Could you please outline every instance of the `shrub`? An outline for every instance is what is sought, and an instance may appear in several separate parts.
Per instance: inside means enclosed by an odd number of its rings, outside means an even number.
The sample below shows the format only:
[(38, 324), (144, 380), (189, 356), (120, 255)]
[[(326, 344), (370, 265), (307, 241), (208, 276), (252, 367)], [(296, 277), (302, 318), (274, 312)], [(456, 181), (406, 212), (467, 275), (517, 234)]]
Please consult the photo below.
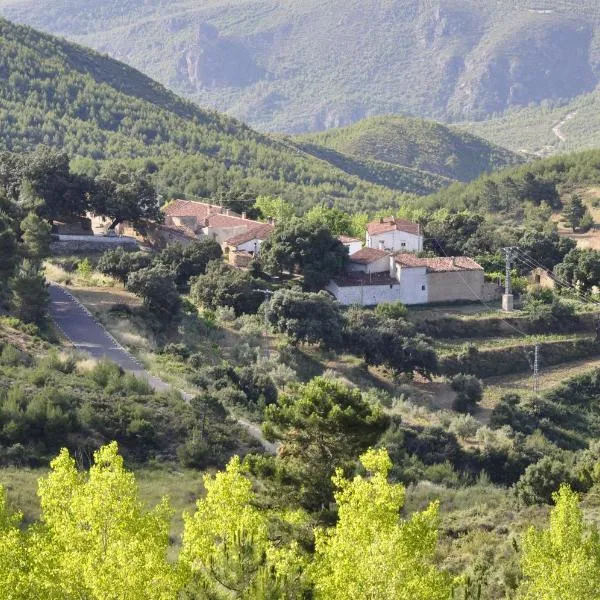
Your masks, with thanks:
[(476, 433), (480, 425), (471, 415), (468, 414), (464, 415), (459, 415), (452, 420), (449, 427), (449, 431), (462, 439), (472, 438)]
[(375, 310), (375, 314), (379, 317), (383, 319), (404, 319), (408, 314), (408, 309), (403, 303), (399, 302), (394, 302), (390, 303), (383, 303), (376, 306)]
[(572, 486), (577, 483), (572, 477), (569, 469), (565, 464), (564, 460), (548, 457), (544, 457), (538, 462), (527, 467), (527, 468), (515, 486), (515, 493), (518, 499), (527, 505), (540, 504), (550, 504), (552, 500), (552, 494), (558, 490), (561, 484), (566, 483)]
[(475, 377), (471, 375), (458, 374), (451, 379), (451, 389), (457, 393), (452, 406), (454, 410), (463, 413), (472, 413), (476, 408), (478, 403), (482, 400), (483, 394), (483, 386), (481, 381)]

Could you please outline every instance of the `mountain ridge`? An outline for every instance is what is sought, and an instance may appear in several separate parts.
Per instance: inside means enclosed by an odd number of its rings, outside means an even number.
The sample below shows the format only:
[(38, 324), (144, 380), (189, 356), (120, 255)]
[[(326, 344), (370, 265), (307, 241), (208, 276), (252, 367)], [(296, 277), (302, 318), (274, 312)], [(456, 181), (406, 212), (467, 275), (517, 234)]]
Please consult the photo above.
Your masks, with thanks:
[(375, 114), (400, 113), (451, 121), (477, 120), (519, 106), (572, 98), (591, 91), (600, 83), (600, 10), (596, 3), (586, 0), (576, 4), (565, 0), (528, 0), (497, 3), (491, 0), (387, 0), (331, 0), (326, 9), (316, 0), (262, 0), (250, 3), (231, 0), (209, 0), (200, 5), (193, 0), (177, 0), (168, 4), (157, 0), (56, 0), (42, 5), (35, 0), (0, 0), (0, 11), (8, 17), (66, 37), (127, 62), (204, 106), (224, 111), (266, 131), (301, 133), (343, 126)]

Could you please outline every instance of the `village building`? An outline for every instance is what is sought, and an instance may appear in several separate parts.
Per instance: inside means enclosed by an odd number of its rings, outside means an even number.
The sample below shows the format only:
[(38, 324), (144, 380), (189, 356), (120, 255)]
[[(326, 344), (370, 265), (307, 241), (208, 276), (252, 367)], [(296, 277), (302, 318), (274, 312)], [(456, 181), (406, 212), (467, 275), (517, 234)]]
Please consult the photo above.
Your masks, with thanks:
[(343, 235), (339, 235), (338, 240), (347, 248), (349, 256), (359, 251), (363, 247), (363, 243), (360, 239)]
[(420, 258), (413, 254), (405, 253), (393, 253), (374, 248), (364, 248), (350, 257), (346, 274), (333, 279), (326, 288), (343, 305), (357, 304), (366, 306), (389, 302), (399, 301), (407, 305), (482, 300), (486, 295), (483, 268), (469, 257)]
[(385, 218), (381, 217), (378, 220), (368, 223), (366, 235), (366, 247), (371, 248), (381, 248), (393, 252), (421, 252), (423, 249), (424, 238), (421, 226), (413, 222), (395, 217), (389, 217)]

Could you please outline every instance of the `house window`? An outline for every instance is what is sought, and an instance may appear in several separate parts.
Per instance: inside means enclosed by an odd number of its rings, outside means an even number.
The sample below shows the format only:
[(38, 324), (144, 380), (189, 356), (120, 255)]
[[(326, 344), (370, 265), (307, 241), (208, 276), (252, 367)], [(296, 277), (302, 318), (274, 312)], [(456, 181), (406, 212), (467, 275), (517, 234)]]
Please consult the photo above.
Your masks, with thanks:
[(401, 245), (401, 247), (406, 247), (406, 243), (404, 242), (402, 242)]
[(424, 285), (422, 285), (421, 288), (422, 291), (425, 291), (426, 290), (426, 286)]

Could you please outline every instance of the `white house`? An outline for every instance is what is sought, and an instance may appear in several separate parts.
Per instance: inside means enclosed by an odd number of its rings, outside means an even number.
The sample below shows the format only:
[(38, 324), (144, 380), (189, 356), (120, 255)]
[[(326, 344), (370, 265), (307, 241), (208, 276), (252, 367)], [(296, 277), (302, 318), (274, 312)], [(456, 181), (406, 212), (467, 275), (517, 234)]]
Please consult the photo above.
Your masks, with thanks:
[(348, 250), (348, 254), (351, 255), (357, 252), (362, 249), (363, 245), (360, 239), (343, 235), (339, 235), (338, 239)]
[(372, 222), (367, 225), (366, 241), (366, 246), (370, 248), (379, 248), (383, 244), (383, 249), (394, 252), (419, 252), (423, 250), (423, 243), (424, 239), (421, 226), (416, 223), (394, 217), (382, 218)]
[(270, 236), (274, 228), (272, 224), (267, 223), (258, 225), (232, 237), (227, 239), (224, 244), (226, 252), (232, 251), (237, 252), (246, 252), (253, 255), (258, 254), (262, 243)]
[(373, 248), (362, 248), (357, 252), (353, 253), (349, 258), (347, 269), (349, 274), (355, 273), (372, 274), (386, 273), (393, 277), (393, 255), (385, 250)]
[(191, 231), (197, 237), (208, 237), (215, 240), (222, 245), (228, 240), (265, 224), (248, 218), (245, 213), (239, 214), (220, 206), (199, 202), (183, 200), (175, 200), (162, 209), (165, 215), (165, 225), (170, 228)]
[(482, 267), (469, 257), (421, 258), (405, 252), (396, 254), (373, 248), (365, 248), (351, 256), (346, 275), (332, 280), (326, 288), (343, 305), (357, 304), (367, 306), (387, 302), (399, 301), (407, 305), (481, 300), (484, 296), (484, 272)]

